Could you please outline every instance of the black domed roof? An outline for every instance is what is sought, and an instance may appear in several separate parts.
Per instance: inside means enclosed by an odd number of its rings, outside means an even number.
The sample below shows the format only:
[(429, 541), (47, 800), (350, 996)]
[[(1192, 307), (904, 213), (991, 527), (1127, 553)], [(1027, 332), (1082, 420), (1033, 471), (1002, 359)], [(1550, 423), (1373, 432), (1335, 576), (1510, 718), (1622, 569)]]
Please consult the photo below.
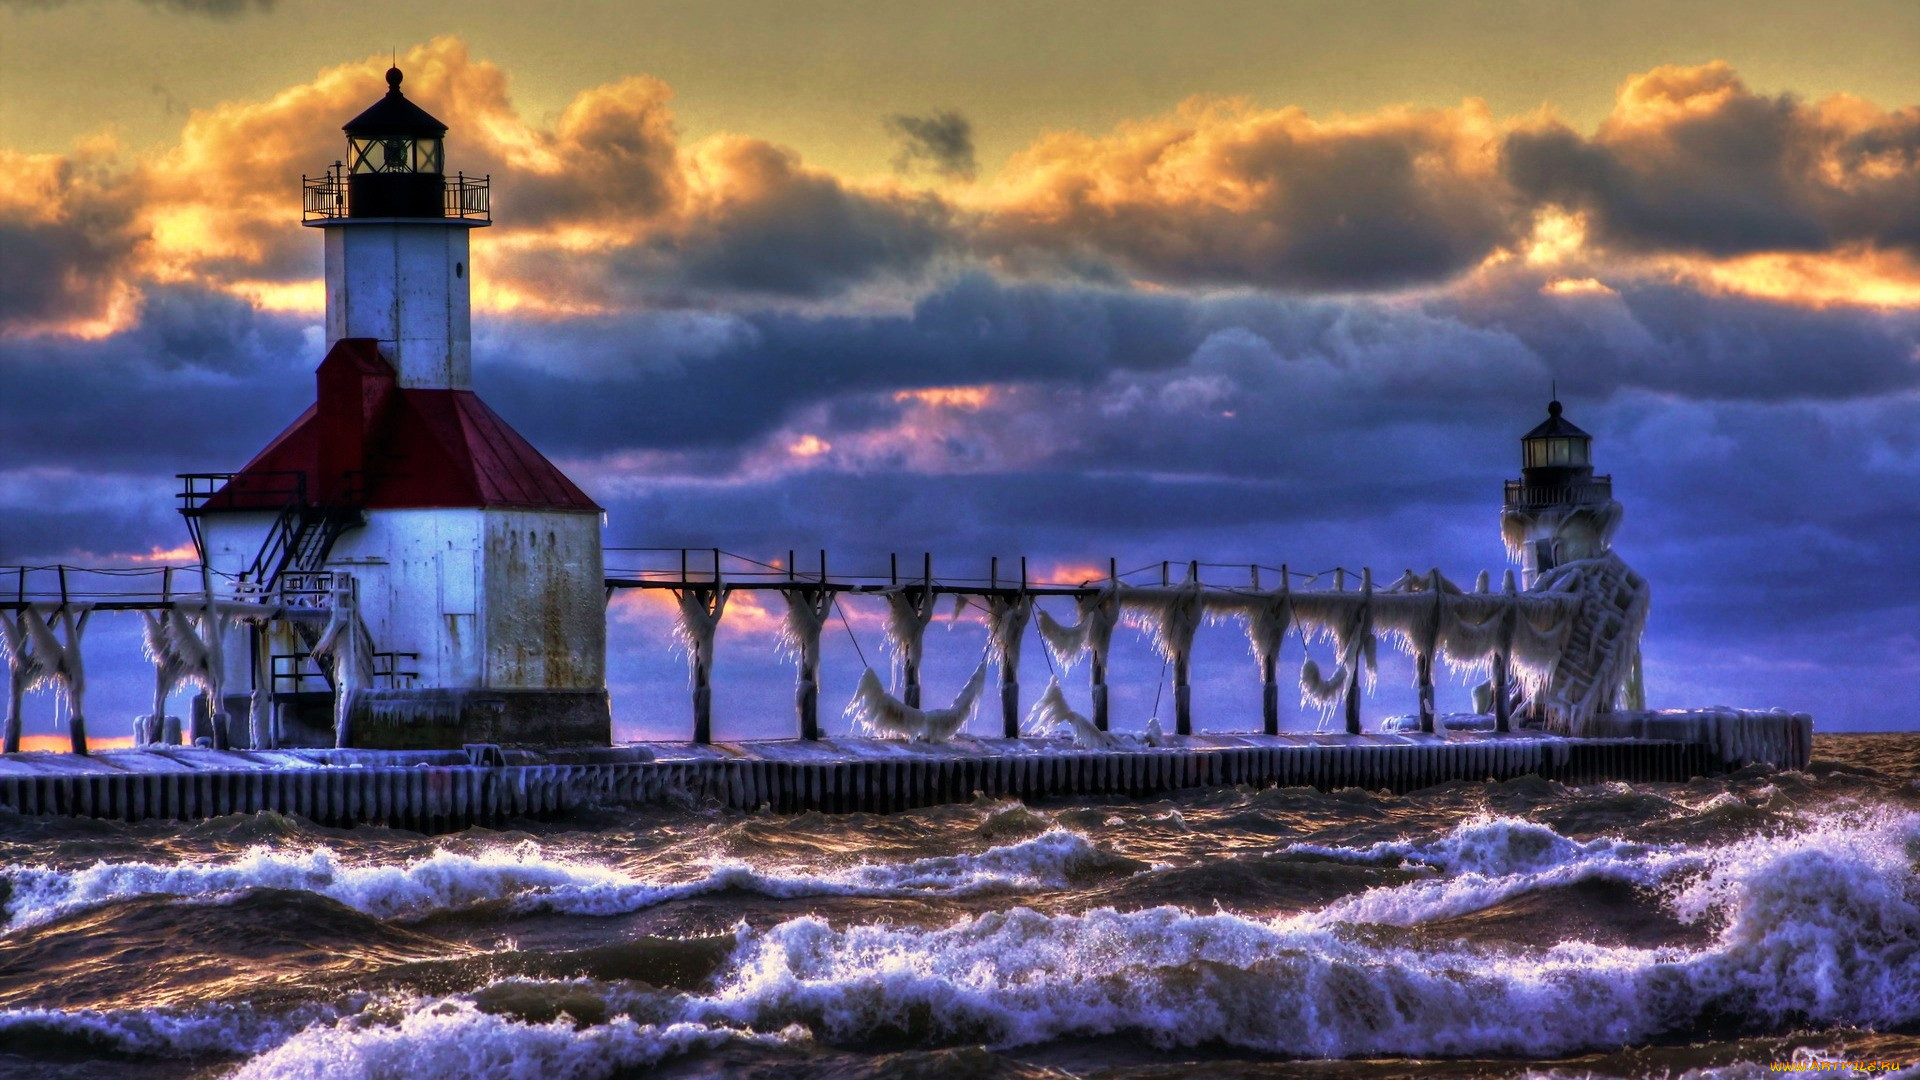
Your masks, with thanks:
[(1563, 408), (1559, 400), (1552, 400), (1548, 407), (1548, 419), (1529, 431), (1523, 438), (1529, 440), (1539, 438), (1566, 437), (1592, 438), (1589, 434), (1563, 418), (1562, 414)]
[(442, 137), (447, 130), (447, 126), (406, 98), (399, 89), (403, 76), (398, 67), (389, 68), (386, 76), (389, 89), (384, 97), (343, 126), (343, 130), (351, 137), (380, 137), (399, 136), (419, 138)]

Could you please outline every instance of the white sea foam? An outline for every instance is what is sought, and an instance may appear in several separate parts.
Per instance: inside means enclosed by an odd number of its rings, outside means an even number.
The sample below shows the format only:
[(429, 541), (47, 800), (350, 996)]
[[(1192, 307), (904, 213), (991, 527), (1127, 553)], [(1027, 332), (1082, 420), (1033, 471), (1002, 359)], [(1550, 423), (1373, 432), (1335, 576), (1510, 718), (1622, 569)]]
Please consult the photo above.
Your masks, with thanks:
[(344, 1013), (355, 1011), (362, 1002), (356, 1000), (344, 1006), (303, 1005), (285, 1013), (263, 1012), (250, 1007), (214, 1004), (189, 1008), (95, 1009), (70, 1010), (34, 1008), (0, 1010), (0, 1040), (15, 1044), (43, 1044), (52, 1038), (84, 1041), (120, 1053), (170, 1057), (199, 1057), (257, 1053), (272, 1048), (313, 1023), (331, 1021)]
[(247, 1062), (233, 1080), (350, 1080), (395, 1077), (509, 1077), (545, 1080), (594, 1080), (653, 1065), (668, 1058), (741, 1040), (774, 1046), (806, 1038), (800, 1029), (769, 1035), (693, 1023), (641, 1024), (625, 1018), (578, 1029), (565, 1018), (538, 1025), (478, 1011), (470, 1002), (444, 1001), (415, 1007), (393, 1024), (367, 1024), (356, 1018), (310, 1028)]
[(1636, 885), (1656, 885), (1677, 872), (1704, 866), (1705, 856), (1698, 852), (1603, 837), (1579, 842), (1538, 823), (1510, 817), (1477, 816), (1433, 840), (1380, 842), (1360, 849), (1297, 843), (1281, 850), (1286, 853), (1304, 853), (1363, 864), (1426, 867), (1441, 873), (1438, 878), (1371, 889), (1297, 918), (1306, 926), (1361, 922), (1405, 926), (1458, 917), (1531, 892), (1594, 880), (1614, 880)]
[[(734, 953), (707, 991), (650, 997), (643, 1017), (578, 1028), (491, 1016), (459, 998), (372, 1009), (343, 1005), (306, 1023), (234, 1010), (0, 1013), (0, 1033), (65, 1032), (138, 1053), (255, 1055), (240, 1074), (249, 1077), (456, 1075), (599, 1076), (733, 1040), (816, 1038), (854, 1043), (906, 1034), (920, 1045), (972, 1041), (1015, 1046), (1072, 1037), (1131, 1036), (1170, 1046), (1214, 1042), (1288, 1056), (1499, 1055), (1539, 1057), (1632, 1045), (1690, 1030), (1708, 1018), (1777, 1031), (1788, 1025), (1889, 1027), (1920, 1022), (1920, 886), (1912, 862), (1920, 846), (1920, 814), (1825, 820), (1796, 835), (1744, 841), (1700, 852), (1697, 866), (1664, 882), (1672, 909), (1715, 928), (1706, 947), (1643, 949), (1563, 942), (1541, 949), (1397, 943), (1328, 920), (1262, 919), (1173, 908), (1047, 915), (1016, 906), (933, 929), (879, 924), (840, 927), (809, 915), (761, 931), (742, 926)], [(1052, 834), (981, 855), (901, 864), (882, 874), (888, 887), (967, 888), (980, 881), (1072, 872), (1083, 842)], [(1459, 881), (1504, 864), (1525, 880), (1567, 863), (1511, 853), (1454, 859)], [(1575, 852), (1535, 837), (1574, 862), (1629, 853), (1587, 844)], [(1744, 1077), (1730, 1068), (1700, 1073), (1697, 1080)]]
[[(1193, 913), (1176, 908), (1050, 916), (1023, 909), (981, 915), (939, 930), (873, 925), (837, 929), (814, 917), (744, 934), (732, 966), (710, 996), (687, 998), (686, 1018), (763, 1029), (801, 1022), (825, 1039), (860, 1040), (893, 1029), (916, 1030), (931, 1038), (1025, 1045), (1065, 1037), (1132, 1033), (1166, 1045), (1218, 1041), (1263, 1051), (1305, 1056), (1502, 1054), (1539, 1056), (1626, 1045), (1690, 1028), (1709, 1015), (1740, 1017), (1763, 1027), (1802, 1022), (1880, 1027), (1920, 1020), (1920, 897), (1910, 853), (1920, 842), (1920, 815), (1872, 823), (1836, 824), (1795, 839), (1708, 851), (1674, 902), (1679, 911), (1712, 917), (1723, 926), (1712, 946), (1700, 950), (1612, 948), (1571, 941), (1536, 950), (1386, 946), (1330, 922)], [(1504, 876), (1529, 879), (1556, 866), (1526, 855), (1518, 864), (1549, 868)]]
[(296, 852), (254, 846), (237, 859), (222, 862), (100, 863), (73, 872), (15, 865), (5, 870), (13, 889), (5, 909), (9, 930), (37, 924), (69, 912), (123, 899), (145, 896), (215, 899), (253, 888), (287, 889), (322, 895), (379, 918), (416, 918), (504, 899), (525, 910), (544, 909), (568, 914), (609, 915), (637, 911), (679, 898), (736, 889), (782, 898), (836, 895), (885, 896), (924, 894), (952, 896), (999, 890), (1018, 891), (1067, 887), (1072, 875), (1117, 861), (1079, 834), (1056, 828), (1039, 836), (975, 854), (931, 857), (900, 863), (868, 863), (828, 870), (762, 869), (738, 862), (709, 862), (702, 877), (675, 881), (646, 881), (605, 866), (548, 855), (531, 842), (471, 855), (443, 851), (400, 865), (355, 865), (324, 846)]

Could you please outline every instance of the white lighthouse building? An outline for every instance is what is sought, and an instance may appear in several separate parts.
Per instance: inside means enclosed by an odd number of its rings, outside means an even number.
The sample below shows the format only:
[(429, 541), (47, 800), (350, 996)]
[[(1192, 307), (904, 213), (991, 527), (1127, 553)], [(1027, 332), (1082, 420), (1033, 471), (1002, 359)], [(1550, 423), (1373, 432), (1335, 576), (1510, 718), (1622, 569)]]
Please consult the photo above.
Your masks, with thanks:
[(225, 646), (227, 731), (286, 745), (452, 747), (475, 742), (545, 746), (609, 744), (600, 508), (472, 391), (470, 349), (470, 231), (491, 224), (487, 179), (444, 174), (444, 125), (403, 96), (399, 69), (391, 69), (386, 96), (345, 125), (349, 157), (305, 184), (305, 223), (324, 234), (327, 351), (316, 372), (316, 402), (237, 473), (188, 477), (183, 509), (213, 573), (277, 606), (327, 608), (326, 613), (238, 627)]

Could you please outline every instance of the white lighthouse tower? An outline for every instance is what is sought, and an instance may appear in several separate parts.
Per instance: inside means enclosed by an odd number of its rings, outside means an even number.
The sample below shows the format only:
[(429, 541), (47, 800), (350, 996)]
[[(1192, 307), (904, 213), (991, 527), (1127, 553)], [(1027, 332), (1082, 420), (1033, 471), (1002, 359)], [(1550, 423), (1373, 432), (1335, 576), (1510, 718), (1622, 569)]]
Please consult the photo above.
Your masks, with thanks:
[[(1610, 555), (1613, 536), (1622, 518), (1622, 505), (1613, 498), (1611, 475), (1595, 475), (1592, 457), (1592, 436), (1564, 418), (1561, 401), (1551, 400), (1547, 419), (1522, 436), (1522, 476), (1505, 483), (1501, 522), (1503, 538), (1510, 557), (1521, 565), (1524, 587), (1532, 588), (1557, 568), (1593, 560), (1610, 559), (1610, 566), (1600, 573), (1608, 581), (1622, 580), (1632, 587), (1608, 589), (1606, 599), (1596, 599), (1575, 630), (1568, 659), (1563, 660), (1548, 688), (1548, 698), (1570, 694), (1565, 685), (1580, 682), (1580, 672), (1618, 672), (1620, 702), (1630, 709), (1645, 708), (1645, 690), (1639, 642), (1646, 611), (1645, 581)], [(1595, 679), (1602, 690), (1592, 695), (1603, 712), (1614, 706), (1613, 676)], [(1611, 613), (1608, 602), (1622, 610)]]
[(609, 744), (600, 508), (475, 395), (471, 386), (469, 236), (491, 222), (487, 179), (444, 174), (444, 125), (403, 96), (399, 69), (391, 69), (386, 96), (345, 125), (349, 157), (305, 184), (304, 224), (324, 233), (327, 352), (316, 373), (317, 402), (235, 474), (188, 477), (183, 508), (210, 569), (275, 606), (326, 610), (237, 630), (226, 648), (229, 717), (253, 715), (252, 738), (284, 745), (343, 745), (396, 748), (454, 747), (474, 742), (545, 746)]

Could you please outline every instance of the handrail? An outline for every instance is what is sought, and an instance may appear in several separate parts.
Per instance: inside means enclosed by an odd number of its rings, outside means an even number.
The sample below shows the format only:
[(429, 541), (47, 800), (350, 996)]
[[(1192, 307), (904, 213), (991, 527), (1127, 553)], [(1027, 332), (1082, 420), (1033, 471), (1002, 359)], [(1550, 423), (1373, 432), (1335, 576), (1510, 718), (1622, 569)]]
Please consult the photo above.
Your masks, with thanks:
[[(318, 176), (302, 176), (302, 222), (343, 220), (351, 217), (351, 186), (343, 169), (337, 166)], [(443, 177), (442, 217), (490, 223), (490, 173), (473, 178), (458, 173), (450, 177)]]
[(1532, 509), (1566, 505), (1584, 505), (1609, 502), (1612, 497), (1611, 476), (1597, 476), (1592, 479), (1553, 484), (1531, 484), (1524, 480), (1509, 480), (1504, 483), (1504, 503), (1510, 508)]

